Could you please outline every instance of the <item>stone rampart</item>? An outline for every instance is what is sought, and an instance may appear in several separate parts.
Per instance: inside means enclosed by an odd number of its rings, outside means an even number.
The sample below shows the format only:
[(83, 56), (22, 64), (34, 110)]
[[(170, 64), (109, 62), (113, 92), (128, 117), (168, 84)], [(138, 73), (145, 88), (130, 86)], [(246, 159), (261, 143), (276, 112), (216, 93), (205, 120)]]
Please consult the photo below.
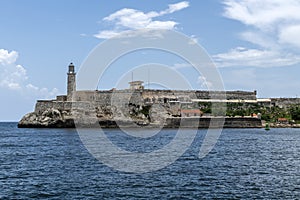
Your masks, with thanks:
[[(66, 98), (60, 97), (55, 100), (38, 100), (35, 107), (35, 113), (41, 113), (50, 108), (69, 111), (72, 109), (72, 105), (79, 109), (79, 105), (83, 106), (82, 109), (94, 109), (98, 106), (106, 106), (115, 105), (119, 107), (125, 107), (129, 104), (139, 105), (143, 105), (146, 103), (166, 103), (174, 101), (189, 102), (193, 99), (210, 99), (211, 96), (216, 97), (221, 96), (223, 98), (226, 92), (226, 99), (233, 99), (252, 100), (256, 99), (256, 92), (232, 91), (222, 92), (224, 91), (198, 91), (186, 90), (188, 91), (180, 90), (134, 90), (136, 91), (128, 90), (111, 90), (107, 91), (77, 91), (72, 101), (65, 101)], [(278, 104), (287, 104), (292, 100), (272, 100)], [(90, 102), (88, 103), (81, 103), (83, 102)]]
[(41, 114), (42, 113), (49, 108), (52, 108), (53, 106), (53, 100), (38, 100), (36, 103), (34, 112), (38, 114)]
[(175, 117), (173, 118), (167, 118), (165, 124), (164, 128), (179, 128), (177, 127), (186, 128), (192, 128), (190, 127), (199, 128), (250, 128), (261, 128), (262, 126), (261, 120), (257, 118), (236, 117), (226, 117), (225, 120), (224, 126), (222, 126), (224, 121), (224, 118), (218, 117), (214, 117), (213, 119), (213, 123), (210, 122), (212, 118), (204, 117), (196, 118), (198, 117), (184, 118), (179, 118)]
[(272, 106), (277, 106), (281, 108), (286, 108), (292, 105), (295, 105), (300, 104), (300, 98), (271, 98), (271, 102)]

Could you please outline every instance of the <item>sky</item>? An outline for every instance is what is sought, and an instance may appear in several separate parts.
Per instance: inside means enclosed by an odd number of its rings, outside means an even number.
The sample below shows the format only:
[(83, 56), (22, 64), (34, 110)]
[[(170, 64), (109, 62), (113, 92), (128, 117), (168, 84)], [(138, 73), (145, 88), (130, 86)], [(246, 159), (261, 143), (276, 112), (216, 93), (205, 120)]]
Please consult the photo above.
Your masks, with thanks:
[[(0, 121), (18, 121), (25, 114), (34, 110), (34, 106), (37, 99), (51, 99), (58, 95), (66, 93), (66, 75), (68, 63), (73, 62), (77, 71), (91, 51), (100, 43), (125, 31), (146, 28), (159, 28), (177, 31), (190, 37), (205, 49), (215, 64), (221, 76), (226, 90), (243, 90), (250, 91), (257, 90), (258, 98), (271, 97), (300, 97), (300, 81), (299, 77), (300, 67), (300, 0), (294, 0), (191, 0), (187, 1), (169, 0), (162, 1), (156, 0), (112, 0), (108, 1), (100, 0), (47, 0), (43, 1), (33, 0), (2, 0), (0, 16), (0, 89), (1, 98), (0, 111)], [(192, 70), (181, 60), (164, 52), (146, 50), (125, 56), (116, 61), (108, 77), (99, 83), (98, 89), (109, 89), (115, 86), (115, 80), (127, 71), (129, 66), (134, 66), (154, 62), (169, 66), (177, 69), (195, 83), (194, 87), (201, 90), (205, 77), (195, 76)]]

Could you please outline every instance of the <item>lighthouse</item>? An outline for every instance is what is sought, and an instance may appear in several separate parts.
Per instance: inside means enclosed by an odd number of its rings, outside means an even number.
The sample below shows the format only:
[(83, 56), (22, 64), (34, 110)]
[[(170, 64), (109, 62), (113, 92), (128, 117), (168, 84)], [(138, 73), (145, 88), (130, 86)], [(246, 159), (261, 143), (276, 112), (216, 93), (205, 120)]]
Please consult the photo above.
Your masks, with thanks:
[(76, 80), (75, 65), (74, 67), (73, 63), (70, 63), (68, 67), (67, 80), (67, 101), (72, 101), (72, 96), (73, 94), (76, 90)]

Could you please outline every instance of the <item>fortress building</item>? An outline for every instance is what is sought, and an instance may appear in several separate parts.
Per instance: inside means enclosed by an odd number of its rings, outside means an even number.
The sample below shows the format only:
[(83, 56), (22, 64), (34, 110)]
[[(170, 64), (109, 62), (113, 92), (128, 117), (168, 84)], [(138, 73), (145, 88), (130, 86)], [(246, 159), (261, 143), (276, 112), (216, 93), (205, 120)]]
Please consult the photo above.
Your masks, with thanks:
[[(54, 108), (60, 110), (71, 111), (72, 103), (75, 104), (81, 101), (81, 105), (84, 105), (84, 102), (93, 102), (96, 108), (98, 106), (110, 106), (114, 103), (121, 104), (132, 104), (144, 106), (145, 105), (150, 106), (154, 104), (167, 104), (172, 107), (173, 106), (179, 107), (187, 103), (196, 104), (200, 102), (257, 102), (256, 91), (251, 92), (247, 91), (218, 91), (184, 90), (169, 90), (149, 89), (145, 89), (143, 85), (143, 81), (133, 81), (129, 82), (129, 89), (121, 90), (92, 90), (76, 91), (76, 76), (75, 67), (73, 63), (68, 66), (67, 81), (67, 95), (62, 95), (58, 96), (53, 100), (38, 100), (35, 108), (35, 112), (40, 113), (44, 112), (47, 108)], [(215, 97), (218, 96), (226, 97), (227, 98), (222, 100), (218, 99), (212, 99), (211, 96)]]
[[(24, 116), (19, 125), (24, 127), (29, 126), (42, 126), (49, 127), (49, 123), (58, 126), (57, 123), (60, 123), (62, 127), (67, 127), (66, 120), (72, 121), (74, 116), (87, 117), (89, 122), (103, 121), (110, 124), (117, 120), (125, 121), (130, 119), (140, 124), (159, 124), (166, 123), (166, 119), (171, 118), (172, 123), (178, 119), (183, 118), (202, 118), (202, 104), (213, 103), (243, 102), (252, 103), (257, 103), (256, 91), (214, 91), (192, 90), (173, 90), (145, 89), (143, 85), (143, 81), (133, 81), (129, 82), (129, 88), (121, 90), (114, 89), (110, 90), (92, 90), (76, 91), (76, 74), (74, 64), (70, 63), (67, 74), (67, 94), (58, 96), (52, 100), (38, 100), (35, 106), (34, 112)], [(53, 115), (58, 118), (53, 120)]]

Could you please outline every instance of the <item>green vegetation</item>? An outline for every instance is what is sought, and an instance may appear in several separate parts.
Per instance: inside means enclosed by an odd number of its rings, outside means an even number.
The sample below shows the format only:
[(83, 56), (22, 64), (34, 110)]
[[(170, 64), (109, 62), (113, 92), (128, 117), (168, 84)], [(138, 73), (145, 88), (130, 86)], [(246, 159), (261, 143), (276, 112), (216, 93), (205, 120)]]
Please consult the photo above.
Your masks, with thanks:
[(207, 102), (199, 102), (198, 104), (199, 108), (202, 112), (208, 114), (206, 113), (211, 113), (212, 112), (211, 109), (212, 103), (209, 102), (205, 103)]
[(289, 120), (292, 120), (292, 118), (288, 109), (282, 108), (277, 107), (279, 106), (275, 106), (270, 108), (265, 108), (261, 109), (262, 119), (268, 121), (272, 122), (276, 122), (278, 118), (285, 118)]
[(144, 114), (147, 118), (149, 118), (150, 108), (152, 107), (148, 106), (143, 106), (141, 111), (140, 109), (140, 113)]
[[(226, 108), (226, 116), (234, 117), (239, 116), (252, 116), (259, 113), (261, 114), (261, 119), (264, 120), (271, 122), (275, 122), (280, 118), (285, 118), (290, 121), (295, 121), (299, 123), (300, 121), (300, 104), (296, 105), (291, 105), (287, 107), (283, 108), (281, 108), (277, 106), (263, 106), (256, 103), (244, 103), (240, 102), (242, 103), (227, 103)], [(208, 114), (212, 114), (212, 105), (211, 103), (203, 102), (205, 103), (199, 102), (198, 104), (199, 108), (203, 113)], [(219, 105), (213, 104), (217, 107)], [(221, 104), (220, 107), (222, 107)]]
[(300, 121), (300, 105), (296, 105), (294, 106), (293, 106), (289, 108), (289, 112), (291, 116), (292, 119), (298, 122)]

